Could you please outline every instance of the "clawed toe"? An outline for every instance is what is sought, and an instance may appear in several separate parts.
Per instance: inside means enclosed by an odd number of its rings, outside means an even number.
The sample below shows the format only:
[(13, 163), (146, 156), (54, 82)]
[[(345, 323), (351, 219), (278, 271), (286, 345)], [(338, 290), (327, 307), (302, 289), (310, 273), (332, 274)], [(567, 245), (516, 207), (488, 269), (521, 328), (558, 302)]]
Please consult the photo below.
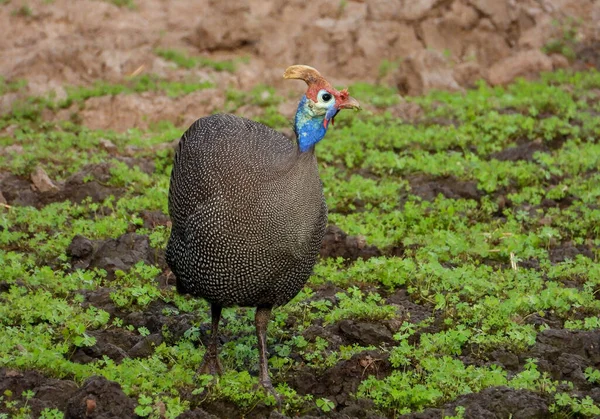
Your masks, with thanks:
[(217, 356), (213, 356), (206, 354), (204, 359), (198, 371), (198, 374), (209, 374), (214, 376), (221, 375), (223, 370), (220, 362)]
[(282, 399), (281, 397), (274, 388), (270, 379), (268, 380), (260, 380), (260, 385), (266, 393), (272, 395), (275, 399), (278, 408), (281, 408), (282, 404)]

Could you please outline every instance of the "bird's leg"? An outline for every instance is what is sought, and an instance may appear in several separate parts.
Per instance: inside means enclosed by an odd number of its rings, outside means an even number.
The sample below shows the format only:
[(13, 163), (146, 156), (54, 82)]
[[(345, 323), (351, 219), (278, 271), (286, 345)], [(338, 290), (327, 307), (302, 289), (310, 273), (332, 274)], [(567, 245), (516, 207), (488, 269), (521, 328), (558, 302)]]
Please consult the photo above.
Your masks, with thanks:
[(271, 313), (271, 307), (257, 307), (255, 318), (256, 334), (257, 332), (259, 355), (259, 381), (261, 385), (279, 401), (279, 396), (275, 391), (269, 376), (267, 356), (266, 337), (267, 328)]
[(201, 366), (198, 372), (201, 374), (222, 375), (222, 368), (218, 358), (218, 328), (221, 315), (222, 307), (215, 304), (211, 304), (212, 329), (209, 343)]

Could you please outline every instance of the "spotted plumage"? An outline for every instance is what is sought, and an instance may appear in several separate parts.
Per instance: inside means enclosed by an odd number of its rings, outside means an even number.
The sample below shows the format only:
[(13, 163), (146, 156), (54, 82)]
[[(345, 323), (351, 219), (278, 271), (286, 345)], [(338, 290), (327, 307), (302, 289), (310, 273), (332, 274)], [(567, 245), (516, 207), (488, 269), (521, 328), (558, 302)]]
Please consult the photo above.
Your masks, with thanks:
[(299, 65), (287, 68), (284, 77), (305, 80), (309, 87), (299, 104), (294, 126), (297, 139), (293, 140), (262, 124), (232, 115), (220, 114), (198, 119), (183, 135), (176, 150), (169, 192), (169, 210), (172, 220), (172, 229), (166, 252), (167, 263), (175, 275), (178, 291), (204, 298), (211, 303), (213, 333), (200, 371), (215, 374), (221, 370), (217, 355), (217, 332), (222, 306), (257, 306), (256, 323), (260, 357), (259, 379), (264, 388), (273, 391), (267, 368), (266, 351), (266, 328), (271, 308), (288, 302), (299, 292), (310, 275), (317, 258), (325, 230), (327, 212), (314, 151), (316, 145), (323, 137), (339, 110), (347, 108), (358, 108), (358, 102), (349, 96), (347, 91), (336, 91), (314, 68)]
[(324, 233), (327, 214), (314, 152), (302, 153), (292, 141), (278, 132), (258, 123), (231, 115), (213, 115), (196, 121), (183, 136), (177, 150), (171, 178), (169, 209), (174, 224), (167, 250), (167, 261), (176, 277), (179, 291), (202, 297), (213, 303), (223, 306), (238, 306), (280, 305), (286, 303), (298, 293), (306, 281), (315, 263)]

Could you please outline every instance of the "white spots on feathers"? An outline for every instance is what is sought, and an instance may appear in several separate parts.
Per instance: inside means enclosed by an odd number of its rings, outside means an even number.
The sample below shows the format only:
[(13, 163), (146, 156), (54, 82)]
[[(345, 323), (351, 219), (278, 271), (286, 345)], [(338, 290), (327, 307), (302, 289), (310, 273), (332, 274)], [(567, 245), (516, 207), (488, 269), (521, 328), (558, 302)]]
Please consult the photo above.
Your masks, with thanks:
[(169, 194), (169, 211), (174, 224), (167, 248), (167, 262), (176, 276), (179, 289), (223, 306), (237, 305), (250, 306), (284, 304), (298, 293), (310, 275), (318, 255), (326, 224), (326, 208), (315, 158), (312, 153), (300, 153), (295, 144), (281, 134), (261, 124), (231, 115), (215, 115), (197, 120), (182, 137), (175, 158)]

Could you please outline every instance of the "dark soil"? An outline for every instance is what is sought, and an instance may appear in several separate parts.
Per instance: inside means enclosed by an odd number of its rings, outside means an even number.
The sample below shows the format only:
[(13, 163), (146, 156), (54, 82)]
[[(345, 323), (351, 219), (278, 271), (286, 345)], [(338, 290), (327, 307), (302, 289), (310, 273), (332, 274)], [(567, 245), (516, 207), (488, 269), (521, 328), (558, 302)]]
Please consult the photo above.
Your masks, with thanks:
[(117, 198), (123, 194), (125, 190), (105, 185), (110, 178), (110, 167), (107, 163), (98, 165), (89, 165), (79, 172), (71, 176), (64, 182), (55, 182), (58, 189), (44, 192), (40, 192), (29, 179), (10, 174), (0, 180), (0, 191), (9, 205), (30, 206), (38, 208), (54, 202), (60, 202), (68, 200), (75, 203), (79, 203), (88, 198), (93, 202), (101, 202), (111, 195)]
[(540, 370), (546, 371), (556, 380), (568, 380), (581, 390), (591, 390), (594, 386), (584, 378), (583, 372), (587, 367), (600, 368), (600, 330), (588, 331), (572, 331), (561, 329), (548, 329), (538, 334), (536, 345), (528, 353), (523, 355), (522, 358), (538, 358)]
[(410, 298), (406, 289), (399, 289), (392, 294), (386, 297), (387, 304), (394, 304), (399, 307), (402, 313), (402, 319), (416, 324), (434, 315), (432, 304), (416, 304)]
[(166, 264), (164, 258), (164, 251), (155, 249), (151, 247), (147, 236), (140, 235), (133, 233), (127, 233), (115, 239), (101, 240), (93, 241), (81, 236), (75, 236), (72, 241), (67, 250), (67, 255), (72, 258), (72, 265), (74, 269), (80, 269), (97, 268), (106, 270), (108, 279), (114, 278), (114, 274), (116, 270), (127, 271), (137, 263), (142, 261), (149, 265), (156, 264), (166, 269)]
[(350, 236), (335, 225), (328, 225), (321, 249), (320, 254), (322, 258), (334, 257), (333, 258), (341, 257), (350, 261), (353, 261), (359, 258), (368, 259), (372, 257), (381, 256), (381, 252), (378, 248), (366, 244), (366, 240), (362, 237)]
[(74, 362), (83, 363), (88, 363), (100, 359), (106, 356), (118, 363), (125, 358), (143, 358), (152, 355), (154, 348), (162, 343), (163, 339), (162, 334), (156, 333), (143, 337), (135, 333), (119, 330), (113, 330), (109, 329), (101, 331), (90, 331), (89, 335), (96, 338), (96, 344), (89, 347), (78, 348), (70, 359)]
[(594, 260), (594, 254), (591, 248), (585, 245), (576, 245), (571, 242), (565, 242), (557, 245), (549, 250), (549, 259), (554, 263), (562, 262), (568, 259), (575, 260), (576, 256), (581, 255)]
[(501, 161), (518, 161), (522, 160), (527, 161), (532, 161), (534, 153), (539, 152), (546, 152), (550, 150), (545, 144), (540, 141), (534, 141), (521, 144), (514, 147), (510, 147), (498, 152), (492, 153), (489, 157)]
[[(5, 400), (23, 400), (22, 395), (23, 391), (32, 390), (36, 395), (28, 401), (33, 416), (38, 417), (41, 411), (46, 408), (57, 408), (65, 412), (71, 395), (77, 391), (77, 386), (74, 381), (48, 378), (39, 372), (35, 371), (19, 371), (2, 368), (0, 371), (0, 394), (4, 395)], [(6, 407), (3, 402), (0, 406), (0, 413), (8, 413), (10, 418), (11, 413)], [(8, 397), (6, 391), (12, 392), (12, 396)]]
[[(91, 418), (102, 419), (117, 419), (138, 418), (134, 411), (137, 402), (125, 395), (118, 384), (103, 377), (89, 377), (80, 388), (74, 381), (48, 378), (36, 371), (17, 371), (9, 369), (0, 369), (0, 394), (4, 394), (5, 400), (18, 400), (22, 403), (23, 399), (21, 395), (25, 391), (31, 391), (36, 395), (26, 402), (31, 410), (32, 417), (39, 417), (42, 410), (47, 409), (58, 409), (64, 412), (67, 419)], [(5, 404), (0, 404), (0, 413), (6, 413), (10, 416), (13, 412), (6, 408)], [(12, 392), (11, 397), (7, 396), (6, 390)]]
[(300, 395), (312, 394), (316, 397), (327, 397), (343, 408), (351, 406), (356, 402), (349, 396), (356, 392), (361, 381), (371, 375), (382, 378), (390, 374), (391, 365), (387, 359), (387, 354), (376, 351), (366, 351), (355, 355), (349, 360), (339, 362), (333, 367), (319, 373), (308, 367), (303, 370), (294, 373), (287, 381)]
[(458, 405), (465, 408), (464, 417), (470, 419), (498, 419), (502, 418), (527, 419), (544, 419), (550, 417), (549, 406), (551, 401), (535, 393), (524, 390), (516, 390), (505, 387), (492, 387), (475, 394), (471, 394), (460, 397), (455, 401), (439, 409), (427, 409), (423, 412), (400, 416), (400, 418), (409, 419), (438, 419), (446, 415), (452, 415)]
[(136, 418), (140, 417), (133, 412), (137, 403), (133, 400), (125, 395), (118, 384), (107, 380), (103, 377), (94, 376), (87, 379), (81, 387), (69, 397), (65, 418), (82, 419), (87, 418), (110, 419), (123, 418), (121, 419)]
[(477, 189), (477, 181), (462, 181), (452, 176), (437, 178), (432, 178), (426, 175), (415, 175), (408, 179), (411, 187), (411, 194), (418, 196), (425, 200), (430, 201), (434, 200), (440, 194), (449, 199), (467, 199), (478, 200), (483, 196), (483, 192)]

